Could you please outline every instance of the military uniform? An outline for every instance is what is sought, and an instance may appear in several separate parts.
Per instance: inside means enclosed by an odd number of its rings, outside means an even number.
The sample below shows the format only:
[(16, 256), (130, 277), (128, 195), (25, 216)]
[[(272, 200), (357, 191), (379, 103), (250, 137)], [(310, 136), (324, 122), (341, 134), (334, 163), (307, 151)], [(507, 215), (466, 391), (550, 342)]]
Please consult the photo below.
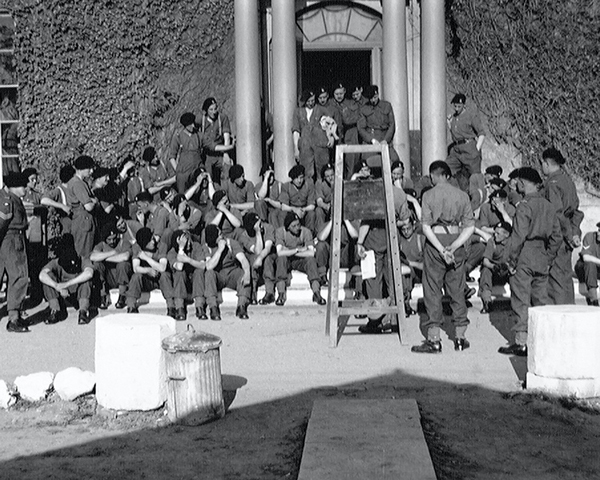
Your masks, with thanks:
[(598, 286), (598, 281), (599, 265), (592, 262), (584, 261), (583, 256), (588, 255), (592, 256), (600, 260), (600, 245), (597, 232), (587, 232), (583, 239), (582, 246), (579, 258), (575, 266), (575, 271), (577, 275), (579, 282), (585, 284), (588, 290), (586, 297), (588, 303), (598, 300), (597, 290)]
[[(366, 104), (367, 100), (362, 96), (360, 101), (344, 99), (342, 103), (335, 104), (340, 111), (342, 120), (343, 143), (351, 145), (355, 145), (359, 144), (359, 137), (357, 124), (361, 116), (360, 109)], [(347, 153), (344, 157), (344, 179), (349, 180), (355, 170), (360, 158), (360, 154), (352, 153)]]
[(476, 173), (481, 173), (481, 153), (477, 148), (477, 143), (478, 137), (485, 134), (483, 124), (477, 111), (465, 109), (458, 115), (451, 115), (448, 120), (448, 124), (453, 142), (450, 147), (450, 151), (446, 161), (451, 170), (453, 178), (462, 169), (466, 170), (467, 178)]
[[(277, 290), (281, 296), (286, 290), (291, 271), (296, 270), (306, 273), (313, 292), (318, 291), (320, 287), (318, 269), (315, 257), (299, 257), (294, 255), (289, 257), (285, 256), (278, 256), (276, 262), (276, 272)], [(313, 245), (313, 237), (311, 231), (305, 227), (301, 227), (300, 235), (297, 236), (288, 231), (285, 227), (281, 227), (276, 230), (276, 246), (279, 245), (286, 249), (293, 249), (303, 247), (308, 247)]]
[(26, 211), (21, 199), (6, 189), (1, 189), (0, 194), (0, 280), (6, 273), (7, 279), (7, 306), (9, 321), (18, 323), (23, 305), (26, 296), (29, 279), (26, 242), (25, 233), (28, 225)]
[(174, 135), (171, 141), (170, 148), (170, 158), (177, 159), (176, 178), (176, 185), (178, 193), (184, 194), (189, 185), (190, 178), (199, 166), (203, 164), (202, 157), (203, 139), (201, 134), (197, 132), (192, 133), (184, 128)]
[(558, 251), (561, 241), (560, 225), (553, 205), (542, 197), (541, 193), (532, 193), (525, 196), (517, 206), (513, 225), (513, 229), (506, 248), (505, 259), (509, 267), (515, 269), (515, 273), (510, 277), (511, 297), (511, 307), (517, 318), (516, 323), (513, 329), (516, 333), (516, 345), (526, 345), (528, 321), (528, 307), (549, 304), (549, 298), (547, 289), (549, 268)]
[[(301, 208), (316, 204), (316, 191), (314, 183), (307, 177), (300, 189), (292, 181), (282, 184), (279, 199), (281, 203), (289, 206)], [(313, 235), (316, 231), (316, 214), (314, 210), (312, 211), (307, 211), (301, 220), (302, 225), (309, 229)]]
[[(178, 250), (171, 248), (168, 253), (167, 258), (172, 274), (174, 304), (176, 309), (185, 309), (185, 301), (191, 294), (196, 307), (204, 311), (206, 304), (204, 276), (206, 271), (202, 268), (196, 268), (189, 264), (184, 264), (182, 270), (175, 270), (174, 265), (177, 261)], [(190, 251), (186, 253), (194, 260), (199, 261), (205, 261), (210, 255), (207, 247), (192, 239), (192, 245)]]
[[(159, 277), (151, 277), (150, 275), (134, 272), (130, 280), (126, 295), (128, 309), (133, 309), (137, 308), (137, 302), (141, 296), (142, 292), (149, 292), (159, 287), (166, 301), (168, 310), (175, 309), (174, 302), (173, 284), (171, 272), (168, 267), (165, 272), (159, 273)], [(168, 249), (166, 243), (162, 242), (158, 243), (157, 250), (151, 253), (151, 257), (158, 262), (163, 258), (167, 258), (167, 253)], [(142, 250), (137, 242), (132, 248), (132, 260), (139, 257)], [(140, 264), (143, 268), (149, 266), (147, 262), (140, 259)]]
[(329, 160), (329, 151), (327, 147), (327, 136), (320, 126), (320, 120), (323, 115), (328, 115), (327, 109), (319, 105), (315, 105), (310, 114), (305, 107), (300, 107), (295, 110), (292, 121), (292, 132), (297, 132), (300, 136), (298, 143), (299, 156), (298, 161), (300, 165), (304, 166), (306, 177), (314, 180), (317, 174), (317, 166), (326, 164)]
[(584, 215), (579, 209), (579, 201), (575, 185), (570, 177), (562, 168), (561, 169), (550, 174), (546, 180), (544, 189), (545, 197), (555, 208), (560, 226), (563, 239), (556, 256), (550, 267), (548, 281), (548, 295), (552, 304), (574, 304), (574, 296), (572, 259), (573, 239), (575, 235), (580, 236), (581, 232), (579, 227)]
[(205, 166), (213, 181), (220, 184), (227, 179), (230, 166), (224, 163), (224, 152), (215, 150), (217, 146), (224, 145), (224, 134), (231, 134), (230, 122), (227, 116), (219, 112), (215, 120), (210, 119), (207, 114), (202, 117), (201, 131), (203, 135), (203, 139), (205, 159)]
[[(372, 144), (372, 140), (376, 140), (380, 142), (385, 141), (389, 146), (390, 161), (399, 160), (399, 156), (391, 144), (395, 133), (395, 118), (392, 106), (389, 102), (380, 99), (376, 106), (369, 103), (367, 103), (361, 107), (360, 112), (361, 116), (357, 123), (358, 133), (364, 144)], [(363, 158), (373, 155), (371, 154), (365, 154)]]
[[(429, 342), (440, 342), (440, 329), (443, 322), (442, 297), (443, 287), (451, 298), (451, 304), (453, 315), (452, 321), (456, 329), (456, 338), (464, 338), (464, 334), (469, 323), (464, 293), (466, 284), (464, 266), (466, 258), (466, 250), (464, 246), (459, 247), (454, 253), (455, 262), (451, 265), (446, 264), (443, 255), (427, 240), (423, 250), (424, 267), (423, 274), (423, 292), (424, 302), (427, 314), (421, 322), (421, 326), (427, 333)], [(447, 183), (440, 183), (423, 194), (422, 207), (422, 223), (431, 227), (441, 244), (445, 247), (450, 245), (459, 235), (461, 230), (474, 225), (474, 219), (468, 195), (457, 188)]]
[(93, 201), (94, 197), (87, 183), (77, 175), (74, 175), (67, 184), (67, 199), (72, 210), (72, 216), (71, 233), (73, 236), (75, 249), (78, 255), (83, 258), (89, 256), (94, 246), (96, 227), (96, 221), (92, 213), (86, 210), (84, 206)]

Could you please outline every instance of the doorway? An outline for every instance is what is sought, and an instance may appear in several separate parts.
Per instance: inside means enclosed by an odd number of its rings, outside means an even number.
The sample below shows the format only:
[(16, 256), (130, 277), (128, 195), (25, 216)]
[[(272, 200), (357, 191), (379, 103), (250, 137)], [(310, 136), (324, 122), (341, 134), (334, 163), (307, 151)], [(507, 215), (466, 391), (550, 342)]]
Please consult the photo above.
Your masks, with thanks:
[(302, 51), (300, 90), (307, 89), (317, 90), (321, 85), (330, 90), (334, 84), (342, 83), (346, 88), (348, 98), (354, 86), (358, 85), (365, 86), (371, 84), (371, 50), (331, 50), (327, 51), (317, 50)]

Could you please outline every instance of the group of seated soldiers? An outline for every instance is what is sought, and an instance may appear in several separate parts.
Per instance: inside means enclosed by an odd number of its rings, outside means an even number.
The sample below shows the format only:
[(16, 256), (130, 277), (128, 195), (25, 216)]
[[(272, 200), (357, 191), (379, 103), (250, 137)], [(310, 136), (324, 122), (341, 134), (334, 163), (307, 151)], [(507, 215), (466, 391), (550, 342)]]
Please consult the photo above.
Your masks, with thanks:
[[(316, 305), (325, 305), (320, 288), (327, 284), (330, 250), (332, 193), (336, 172), (330, 163), (323, 167), (316, 182), (306, 177), (303, 165), (295, 165), (289, 172), (289, 182), (281, 183), (275, 179), (273, 167), (264, 167), (257, 185), (246, 179), (242, 165), (231, 165), (227, 179), (213, 179), (203, 166), (199, 165), (183, 191), (176, 191), (176, 176), (172, 166), (159, 160), (155, 148), (147, 147), (139, 164), (129, 158), (117, 169), (98, 168), (90, 157), (82, 156), (60, 171), (60, 185), (42, 196), (35, 190), (36, 172), (32, 168), (23, 172), (29, 180), (24, 201), (29, 213), (36, 204), (54, 208), (60, 219), (60, 235), (54, 249), (56, 257), (36, 272), (50, 309), (45, 322), (53, 325), (66, 317), (63, 300), (73, 296), (78, 300), (80, 325), (91, 321), (90, 308), (107, 309), (110, 304), (110, 288), (120, 291), (115, 307), (137, 314), (142, 293), (159, 288), (167, 304), (167, 314), (178, 320), (186, 320), (188, 302), (193, 301), (197, 318), (219, 320), (223, 288), (235, 289), (238, 297), (236, 317), (247, 320), (249, 304), (284, 306), (292, 269), (306, 273)], [(512, 219), (520, 196), (511, 179), (504, 181), (500, 166), (491, 166), (484, 173), (470, 176), (469, 195), (477, 226), (467, 248), (466, 275), (481, 265), (479, 292), (483, 305), (482, 314), (490, 309), (493, 282), (507, 282), (509, 272), (502, 262), (504, 246), (512, 231)], [(416, 186), (404, 174), (404, 165), (395, 160), (391, 167), (393, 184), (404, 192), (409, 214), (398, 224), (401, 259), (411, 272), (403, 278), (405, 310), (407, 315), (414, 313), (410, 303), (412, 289), (422, 276), (424, 239), (420, 230), (420, 196), (432, 186), (425, 175)], [(359, 233), (365, 222), (344, 220), (341, 242), (341, 264), (356, 274), (365, 249)], [(351, 180), (370, 179), (381, 166), (381, 159), (374, 156), (360, 162)], [(369, 290), (357, 273), (354, 277), (355, 298), (383, 295), (387, 286)], [(256, 289), (264, 284), (265, 294), (259, 301)], [(469, 298), (477, 290), (467, 287), (464, 297)], [(362, 328), (363, 333), (379, 333), (380, 329)]]

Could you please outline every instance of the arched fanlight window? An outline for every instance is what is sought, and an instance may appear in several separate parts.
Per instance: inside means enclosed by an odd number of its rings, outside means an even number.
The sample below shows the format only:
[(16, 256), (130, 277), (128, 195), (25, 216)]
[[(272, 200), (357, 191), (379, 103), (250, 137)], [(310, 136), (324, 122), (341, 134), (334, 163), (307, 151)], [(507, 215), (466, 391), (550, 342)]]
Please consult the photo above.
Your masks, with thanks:
[(15, 22), (9, 10), (0, 9), (0, 142), (1, 172), (3, 176), (12, 171), (19, 171), (19, 143), (18, 132), (19, 114), (17, 110), (18, 81), (16, 73), (16, 64), (14, 52)]

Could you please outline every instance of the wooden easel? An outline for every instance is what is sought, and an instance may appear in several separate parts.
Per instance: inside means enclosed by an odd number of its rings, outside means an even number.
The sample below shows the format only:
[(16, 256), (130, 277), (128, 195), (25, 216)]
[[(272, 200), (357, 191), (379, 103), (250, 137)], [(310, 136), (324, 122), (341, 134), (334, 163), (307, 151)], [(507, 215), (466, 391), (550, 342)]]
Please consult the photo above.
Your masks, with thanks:
[[(361, 314), (392, 314), (397, 323), (400, 343), (406, 344), (406, 330), (402, 283), (402, 273), (394, 207), (393, 189), (388, 145), (338, 145), (336, 151), (335, 170), (336, 174), (335, 179), (332, 212), (332, 231), (330, 265), (330, 280), (329, 284), (326, 323), (326, 331), (330, 339), (330, 347), (336, 347), (350, 315)], [(388, 246), (388, 250), (392, 266), (390, 283), (388, 287), (390, 299), (389, 303), (382, 299), (338, 301), (340, 262), (342, 215), (344, 200), (344, 183), (341, 173), (343, 169), (343, 161), (345, 153), (367, 153), (380, 154), (382, 158), (382, 164), (383, 196), (372, 195), (372, 185), (369, 193), (367, 183), (373, 182), (364, 182), (365, 187), (364, 206), (367, 211), (371, 205), (374, 210), (381, 209), (382, 199), (385, 206), (385, 215)], [(360, 190), (362, 186), (357, 181), (356, 189)]]

